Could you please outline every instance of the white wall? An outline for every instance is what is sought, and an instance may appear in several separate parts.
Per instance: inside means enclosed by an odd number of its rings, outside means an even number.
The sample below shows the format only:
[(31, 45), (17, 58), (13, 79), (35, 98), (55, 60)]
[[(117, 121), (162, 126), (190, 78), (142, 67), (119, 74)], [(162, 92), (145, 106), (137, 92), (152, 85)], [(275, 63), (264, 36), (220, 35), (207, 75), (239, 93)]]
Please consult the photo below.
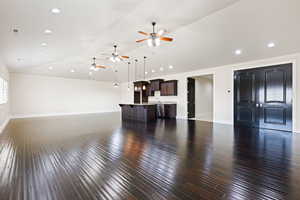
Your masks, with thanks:
[(121, 96), (121, 89), (113, 87), (113, 84), (108, 82), (101, 82), (89, 80), (68, 79), (53, 77), (18, 74), (11, 74), (11, 85), (10, 89), (11, 95), (11, 114), (15, 117), (32, 116), (69, 114), (103, 112), (110, 112), (119, 111), (118, 103), (119, 103)]
[[(193, 77), (197, 76), (213, 74), (214, 76), (214, 122), (220, 123), (233, 124), (234, 119), (233, 102), (233, 85), (234, 87), (233, 76), (234, 70), (244, 69), (248, 68), (269, 66), (270, 65), (286, 63), (293, 63), (293, 119), (294, 125), (293, 130), (296, 132), (300, 132), (300, 103), (297, 102), (297, 99), (300, 99), (300, 70), (296, 68), (299, 64), (300, 67), (300, 54), (294, 54), (285, 56), (260, 60), (252, 61), (244, 63), (240, 63), (229, 65), (212, 68), (202, 69), (206, 66), (199, 66), (200, 70), (183, 73), (164, 76), (156, 77), (152, 78), (163, 78), (167, 80), (175, 79), (178, 80), (178, 96), (174, 97), (163, 97), (162, 100), (169, 101), (169, 100), (177, 102), (178, 106), (177, 109), (178, 113), (178, 118), (187, 118), (187, 77)], [(122, 92), (122, 102), (125, 103), (132, 103), (132, 102), (129, 96), (133, 96), (132, 91), (130, 92)], [(127, 85), (127, 82), (122, 85)]]
[(199, 77), (195, 77), (195, 115), (196, 119), (197, 119), (205, 121), (213, 121), (213, 79), (210, 79), (205, 76), (201, 76)]
[[(8, 96), (8, 103), (4, 104), (0, 104), (0, 132), (1, 134), (2, 130), (8, 121), (10, 114), (10, 105), (9, 107), (10, 100), (9, 93)], [(9, 73), (5, 65), (0, 62), (0, 77), (1, 77), (8, 81), (8, 87), (10, 87), (9, 77)]]

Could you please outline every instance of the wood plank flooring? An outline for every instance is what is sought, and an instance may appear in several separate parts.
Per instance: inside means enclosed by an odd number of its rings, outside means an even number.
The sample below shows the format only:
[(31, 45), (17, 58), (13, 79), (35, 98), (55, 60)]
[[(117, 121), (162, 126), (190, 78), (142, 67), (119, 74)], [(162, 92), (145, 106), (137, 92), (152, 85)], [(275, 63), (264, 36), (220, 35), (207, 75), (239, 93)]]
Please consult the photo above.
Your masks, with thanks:
[(159, 120), (155, 123), (146, 124), (140, 123), (121, 122), (119, 114), (105, 114), (101, 115), (90, 115), (13, 120), (0, 137), (0, 200), (67, 200), (120, 199), (143, 200), (151, 199), (160, 200), (172, 199), (176, 200), (227, 199), (300, 199), (300, 135), (284, 132), (242, 128), (235, 128), (231, 126), (197, 121), (175, 120)]

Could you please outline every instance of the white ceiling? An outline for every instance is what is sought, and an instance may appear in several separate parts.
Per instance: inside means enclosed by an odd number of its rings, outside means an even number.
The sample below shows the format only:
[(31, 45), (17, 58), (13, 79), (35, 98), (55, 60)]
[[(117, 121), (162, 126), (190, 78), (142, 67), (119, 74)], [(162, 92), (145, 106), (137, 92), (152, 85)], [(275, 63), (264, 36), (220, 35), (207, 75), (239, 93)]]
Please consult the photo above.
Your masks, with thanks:
[[(187, 1), (177, 0), (153, 0), (149, 1), (139, 0), (53, 0), (49, 1), (29, 0), (24, 1), (14, 0), (0, 0), (0, 57), (12, 73), (13, 72), (85, 79), (93, 79), (107, 81), (127, 81), (127, 66), (124, 62), (113, 67), (119, 69), (116, 77), (110, 68), (93, 73), (92, 78), (88, 75), (92, 56), (100, 58), (98, 64), (113, 66), (101, 53), (111, 53), (113, 44), (118, 44), (120, 53), (140, 60), (138, 67), (142, 70), (142, 56), (148, 56), (147, 70), (151, 76), (156, 76), (199, 69), (287, 54), (300, 51), (300, 28), (299, 24), (300, 16), (300, 0), (191, 0)], [(158, 28), (166, 28), (170, 36), (176, 39), (171, 43), (163, 43), (160, 47), (151, 48), (145, 44), (136, 44), (134, 40), (144, 38), (137, 34), (138, 29), (150, 33), (152, 20), (158, 21)], [(62, 13), (55, 15), (49, 12), (53, 8), (60, 8)], [(235, 49), (241, 49), (243, 53), (239, 57), (234, 54)], [(268, 48), (267, 45), (271, 40), (277, 45), (273, 48)], [(54, 32), (49, 35), (44, 34), (44, 29), (49, 29)], [(14, 28), (20, 29), (18, 34), (12, 32)], [(48, 43), (46, 47), (40, 46), (43, 42)], [(169, 64), (175, 66), (172, 70), (168, 68)], [(53, 70), (48, 70), (49, 66), (53, 66)], [(155, 73), (151, 73), (151, 69), (155, 69)], [(162, 66), (165, 71), (159, 71)], [(72, 68), (75, 72), (71, 73)]]

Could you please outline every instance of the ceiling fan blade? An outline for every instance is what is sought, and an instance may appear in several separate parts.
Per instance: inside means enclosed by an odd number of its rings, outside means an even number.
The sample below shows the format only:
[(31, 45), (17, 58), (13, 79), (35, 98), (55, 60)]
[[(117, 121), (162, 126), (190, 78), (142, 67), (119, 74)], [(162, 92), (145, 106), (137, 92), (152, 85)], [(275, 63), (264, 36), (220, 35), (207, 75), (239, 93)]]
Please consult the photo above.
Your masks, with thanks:
[(173, 41), (173, 38), (165, 37), (160, 37), (160, 40), (171, 42)]
[(94, 67), (96, 68), (98, 68), (105, 69), (109, 67), (98, 65), (96, 66)]
[(148, 36), (149, 34), (145, 32), (141, 31), (138, 31), (139, 34), (140, 32), (140, 34)]
[(148, 39), (144, 39), (140, 40), (138, 40), (135, 42), (139, 43), (147, 40)]
[(121, 58), (128, 59), (129, 59), (129, 56), (121, 56)]

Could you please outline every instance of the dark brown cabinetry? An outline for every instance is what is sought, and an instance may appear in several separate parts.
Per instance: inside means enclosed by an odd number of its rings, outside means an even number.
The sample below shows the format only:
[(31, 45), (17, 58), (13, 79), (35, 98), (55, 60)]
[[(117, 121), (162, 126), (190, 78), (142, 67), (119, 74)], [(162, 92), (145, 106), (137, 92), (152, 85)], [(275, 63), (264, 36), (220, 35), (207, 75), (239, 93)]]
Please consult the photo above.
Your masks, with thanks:
[(132, 104), (120, 104), (122, 112), (122, 120), (131, 120), (135, 121), (146, 122), (155, 121), (156, 119), (156, 107), (158, 107), (154, 104), (150, 105)]
[(166, 81), (161, 83), (160, 86), (161, 84), (161, 96), (177, 96), (177, 85), (178, 81), (176, 80), (169, 80), (171, 81)]
[(158, 117), (161, 118), (170, 118), (175, 119), (177, 115), (177, 105), (175, 104), (158, 104), (158, 111), (157, 109)]
[(148, 89), (148, 96), (154, 96), (154, 92), (156, 91), (160, 91), (161, 89), (161, 83), (165, 80), (161, 79), (153, 79), (155, 80), (150, 80), (150, 85)]
[(142, 103), (146, 103), (148, 102), (148, 98), (147, 89), (149, 87), (149, 83), (145, 81), (137, 81), (139, 82), (134, 82), (134, 103), (141, 103), (140, 100), (141, 97), (142, 99)]

